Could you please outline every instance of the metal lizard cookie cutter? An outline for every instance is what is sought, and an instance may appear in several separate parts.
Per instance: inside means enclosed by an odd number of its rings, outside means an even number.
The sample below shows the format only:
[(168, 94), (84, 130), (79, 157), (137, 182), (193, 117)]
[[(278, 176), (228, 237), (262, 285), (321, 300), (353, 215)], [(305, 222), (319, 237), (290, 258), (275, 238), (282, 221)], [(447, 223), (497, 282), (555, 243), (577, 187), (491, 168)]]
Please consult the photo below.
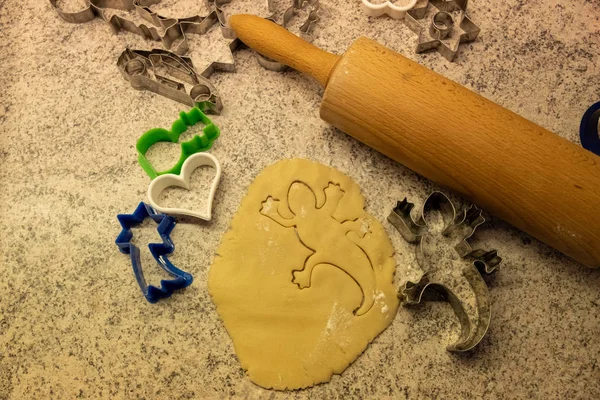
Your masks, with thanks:
[[(183, 164), (187, 158), (193, 154), (211, 149), (212, 144), (218, 137), (220, 133), (219, 128), (205, 115), (198, 108), (194, 107), (188, 112), (180, 112), (179, 119), (173, 122), (170, 130), (159, 128), (152, 129), (144, 133), (138, 140), (136, 144), (136, 148), (138, 153), (138, 162), (142, 168), (152, 180), (160, 175), (169, 174), (179, 174)], [(150, 147), (155, 144), (162, 141), (177, 143), (181, 134), (186, 131), (188, 127), (194, 125), (199, 122), (201, 122), (205, 125), (201, 135), (195, 135), (191, 140), (181, 143), (181, 154), (179, 159), (175, 165), (169, 169), (164, 171), (157, 171), (145, 156)]]
[(449, 61), (453, 61), (458, 51), (460, 43), (470, 42), (476, 39), (480, 30), (466, 15), (467, 0), (430, 0), (429, 2), (432, 6), (433, 13), (426, 24), (421, 23), (431, 8), (421, 6), (413, 9), (406, 12), (405, 23), (412, 31), (418, 34), (418, 40), (415, 52), (420, 53), (430, 50), (435, 49)]
[[(481, 341), (488, 329), (491, 317), (491, 308), (488, 289), (482, 275), (491, 274), (502, 260), (495, 250), (488, 251), (472, 248), (468, 241), (474, 233), (477, 227), (485, 222), (480, 209), (475, 206), (470, 207), (457, 216), (456, 210), (450, 199), (442, 192), (434, 192), (425, 200), (417, 222), (412, 219), (411, 214), (414, 204), (408, 202), (406, 198), (397, 204), (387, 219), (409, 243), (417, 243), (416, 252), (417, 261), (424, 272), (419, 282), (407, 282), (398, 295), (404, 304), (418, 304), (429, 294), (433, 294), (428, 289), (439, 295), (450, 303), (461, 324), (461, 334), (457, 341), (447, 347), (447, 351), (460, 352), (472, 349)], [(426, 219), (426, 215), (436, 208), (444, 218), (444, 230), (434, 238), (427, 235), (431, 228)], [(468, 313), (469, 305), (456, 289), (466, 283), (475, 297), (477, 316), (473, 327)], [(448, 246), (456, 250), (448, 252)], [(441, 242), (447, 246), (439, 246)], [(434, 241), (436, 246), (431, 245)]]
[[(126, 49), (118, 59), (117, 66), (125, 79), (129, 81), (132, 87), (138, 90), (148, 90), (192, 107), (197, 107), (204, 112), (220, 113), (223, 107), (222, 102), (213, 84), (207, 79), (197, 73), (194, 68), (191, 59), (179, 56), (166, 50), (156, 49), (148, 51)], [(192, 85), (188, 94), (184, 83), (168, 78), (166, 74)]]
[[(311, 7), (306, 20), (299, 28), (300, 36), (309, 43), (313, 41), (311, 33), (315, 23), (319, 20), (319, 0), (292, 0), (292, 5), (286, 9), (283, 15), (281, 26), (286, 29), (290, 21), (297, 15), (298, 11), (304, 9), (306, 6)], [(283, 72), (289, 67), (285, 65), (255, 52), (256, 58), (259, 64), (265, 69), (276, 72)], [(277, 24), (276, 18), (273, 16), (266, 18)]]
[[(221, 175), (221, 167), (219, 162), (216, 157), (208, 153), (197, 153), (186, 159), (182, 166), (180, 175), (170, 174), (162, 175), (151, 181), (148, 190), (148, 199), (153, 208), (163, 213), (173, 215), (184, 215), (199, 218), (207, 221), (211, 219), (213, 199), (217, 189)], [(215, 169), (215, 175), (212, 181), (209, 191), (205, 210), (201, 211), (196, 211), (179, 208), (162, 207), (157, 203), (161, 193), (166, 189), (170, 187), (181, 187), (189, 191), (190, 189), (190, 178), (193, 172), (198, 168), (204, 166), (209, 166)]]
[(372, 3), (370, 0), (362, 0), (363, 11), (367, 16), (374, 17), (378, 17), (382, 15), (386, 14), (392, 18), (397, 19), (401, 19), (405, 17), (406, 12), (414, 7), (418, 0), (409, 0), (407, 4), (402, 6), (398, 6), (394, 4), (390, 1), (386, 1), (385, 3), (377, 4)]
[[(189, 286), (193, 280), (192, 275), (181, 270), (171, 263), (167, 256), (173, 252), (175, 248), (169, 236), (176, 224), (175, 219), (163, 214), (158, 214), (149, 206), (142, 202), (138, 206), (133, 214), (118, 214), (117, 217), (122, 229), (115, 242), (121, 252), (130, 255), (132, 266), (136, 280), (145, 298), (151, 303), (155, 303), (161, 299), (170, 297), (174, 291)], [(170, 280), (161, 280), (161, 288), (147, 284), (143, 274), (140, 256), (140, 249), (130, 242), (133, 237), (131, 228), (142, 223), (146, 218), (150, 218), (157, 223), (157, 230), (163, 242), (147, 244), (150, 252), (161, 268), (175, 278)]]

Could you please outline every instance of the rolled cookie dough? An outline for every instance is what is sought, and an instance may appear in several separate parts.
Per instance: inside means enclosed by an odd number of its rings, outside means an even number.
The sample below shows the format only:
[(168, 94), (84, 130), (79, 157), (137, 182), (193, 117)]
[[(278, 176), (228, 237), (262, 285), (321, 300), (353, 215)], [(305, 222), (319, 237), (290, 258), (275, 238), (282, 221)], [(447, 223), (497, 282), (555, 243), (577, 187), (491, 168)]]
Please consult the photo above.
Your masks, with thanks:
[(397, 294), (392, 282), (395, 265), (392, 246), (381, 224), (364, 211), (364, 199), (357, 184), (337, 170), (307, 160), (293, 159), (278, 162), (264, 169), (251, 185), (221, 243), (209, 274), (208, 287), (220, 315), (233, 342), (238, 358), (253, 382), (265, 388), (284, 389), (298, 389), (329, 381), (333, 373), (340, 374), (363, 352), (369, 343), (391, 323), (398, 307)]

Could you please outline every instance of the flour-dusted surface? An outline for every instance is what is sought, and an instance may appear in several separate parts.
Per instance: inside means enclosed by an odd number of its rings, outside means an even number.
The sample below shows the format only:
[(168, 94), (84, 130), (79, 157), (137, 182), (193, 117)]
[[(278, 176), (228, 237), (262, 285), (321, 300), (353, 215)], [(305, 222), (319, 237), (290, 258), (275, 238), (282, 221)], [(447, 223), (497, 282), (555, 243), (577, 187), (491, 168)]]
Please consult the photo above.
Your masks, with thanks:
[[(116, 70), (116, 60), (126, 46), (149, 50), (154, 44), (128, 33), (113, 34), (102, 20), (74, 26), (59, 19), (45, 0), (0, 2), (0, 79), (4, 86), (0, 94), (0, 201), (5, 211), (0, 223), (3, 233), (0, 245), (0, 398), (220, 398), (228, 396), (244, 398), (359, 398), (598, 398), (600, 394), (600, 271), (590, 271), (498, 220), (477, 232), (481, 247), (498, 249), (505, 262), (489, 283), (493, 307), (491, 330), (475, 352), (465, 355), (448, 354), (444, 349), (458, 334), (458, 323), (449, 305), (430, 303), (415, 309), (400, 309), (395, 320), (342, 375), (312, 389), (290, 393), (273, 393), (257, 387), (245, 376), (206, 288), (208, 269), (219, 242), (251, 181), (266, 166), (282, 158), (306, 157), (340, 170), (359, 184), (366, 198), (367, 211), (382, 221), (396, 248), (396, 285), (416, 274), (414, 251), (385, 220), (395, 201), (406, 196), (418, 203), (436, 186), (320, 121), (318, 112), (322, 91), (316, 83), (295, 72), (275, 73), (260, 69), (249, 50), (236, 51), (237, 74), (216, 73), (213, 80), (225, 103), (224, 114), (212, 118), (223, 131), (211, 152), (221, 160), (224, 177), (216, 194), (213, 222), (197, 224), (185, 219), (171, 234), (177, 248), (170, 260), (195, 276), (191, 288), (153, 306), (143, 299), (133, 278), (128, 257), (119, 253), (113, 242), (120, 229), (115, 214), (132, 211), (145, 195), (149, 180), (136, 162), (135, 140), (152, 127), (168, 127), (184, 106), (150, 93), (134, 91)], [(587, 107), (600, 99), (600, 4), (596, 1), (469, 1), (470, 16), (483, 30), (476, 42), (462, 47), (455, 63), (448, 63), (435, 52), (416, 56), (412, 51), (417, 37), (400, 22), (388, 18), (370, 19), (362, 14), (360, 1), (321, 0), (322, 21), (315, 26), (315, 44), (340, 55), (359, 35), (369, 36), (562, 136), (577, 142), (578, 121)], [(228, 57), (222, 42), (195, 37), (191, 47), (194, 60)], [(265, 12), (264, 1), (235, 0), (228, 10)], [(195, 1), (187, 1), (192, 14), (203, 8)], [(161, 279), (147, 266), (150, 283)], [(177, 16), (186, 16), (185, 7), (176, 5)], [(68, 1), (69, 9), (77, 9), (77, 1)], [(212, 30), (208, 36), (218, 39), (218, 31)]]

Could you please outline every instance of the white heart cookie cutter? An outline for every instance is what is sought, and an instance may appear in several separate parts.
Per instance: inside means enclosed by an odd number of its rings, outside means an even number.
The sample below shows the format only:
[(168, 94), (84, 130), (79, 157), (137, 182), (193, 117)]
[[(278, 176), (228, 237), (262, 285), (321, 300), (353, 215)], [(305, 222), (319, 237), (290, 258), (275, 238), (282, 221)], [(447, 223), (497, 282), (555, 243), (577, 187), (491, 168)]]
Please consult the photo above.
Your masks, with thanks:
[[(221, 167), (218, 159), (209, 153), (201, 152), (193, 155), (186, 159), (182, 166), (180, 175), (170, 174), (161, 175), (152, 180), (148, 189), (148, 196), (149, 202), (154, 209), (164, 214), (183, 215), (190, 216), (206, 220), (211, 220), (213, 199), (221, 176)], [(190, 191), (190, 185), (189, 181), (192, 173), (201, 166), (209, 166), (215, 168), (215, 175), (210, 187), (206, 208), (204, 212), (198, 212), (180, 208), (175, 208), (161, 207), (157, 202), (160, 195), (163, 191), (169, 187), (181, 187)]]
[(395, 5), (390, 1), (380, 4), (374, 4), (367, 0), (362, 0), (364, 13), (368, 16), (374, 17), (378, 17), (385, 14), (395, 19), (403, 19), (405, 15), (406, 11), (412, 9), (416, 4), (418, 0), (410, 0), (408, 4), (403, 6), (399, 6)]

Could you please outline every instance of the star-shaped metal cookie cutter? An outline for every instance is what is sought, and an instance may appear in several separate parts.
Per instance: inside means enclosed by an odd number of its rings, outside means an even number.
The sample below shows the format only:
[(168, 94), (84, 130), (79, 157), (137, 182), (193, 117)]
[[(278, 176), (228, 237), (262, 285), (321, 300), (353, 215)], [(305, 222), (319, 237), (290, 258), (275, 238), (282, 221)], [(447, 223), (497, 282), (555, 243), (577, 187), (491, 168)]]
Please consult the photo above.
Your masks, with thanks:
[[(167, 256), (173, 252), (175, 248), (169, 236), (176, 224), (174, 217), (156, 213), (153, 208), (141, 201), (133, 214), (119, 214), (117, 217), (122, 229), (115, 242), (121, 252), (130, 255), (132, 266), (136, 280), (145, 298), (151, 303), (155, 303), (161, 299), (170, 297), (174, 291), (189, 286), (193, 280), (192, 275), (179, 269), (171, 263)], [(139, 248), (130, 242), (133, 237), (131, 228), (142, 223), (146, 218), (150, 218), (158, 224), (157, 229), (163, 243), (148, 243), (149, 250), (161, 268), (175, 278), (170, 280), (161, 280), (161, 288), (147, 284), (143, 274)]]
[[(480, 30), (466, 15), (467, 0), (424, 0), (420, 0), (413, 9), (406, 11), (405, 24), (414, 32), (418, 34), (418, 41), (415, 52), (420, 53), (430, 50), (435, 49), (449, 61), (453, 61), (458, 51), (460, 43), (470, 42), (476, 39)], [(430, 9), (427, 4), (432, 5)], [(424, 22), (426, 15), (428, 18)]]
[[(480, 342), (488, 330), (491, 317), (491, 309), (488, 288), (481, 274), (491, 274), (502, 260), (495, 250), (488, 251), (472, 248), (468, 241), (474, 233), (477, 227), (486, 222), (479, 208), (473, 206), (457, 215), (455, 207), (447, 196), (440, 192), (434, 192), (426, 199), (417, 221), (412, 220), (411, 214), (414, 204), (408, 202), (406, 198), (397, 204), (387, 219), (408, 242), (417, 244), (416, 251), (416, 259), (424, 272), (419, 282), (407, 282), (398, 295), (405, 305), (417, 304), (426, 299), (440, 297), (448, 301), (454, 310), (461, 324), (461, 335), (455, 343), (447, 347), (447, 351), (458, 352), (470, 350)], [(444, 228), (439, 236), (432, 237), (425, 215), (434, 210), (440, 211), (444, 219)], [(470, 306), (467, 300), (461, 293), (468, 287), (475, 297), (476, 311), (474, 326), (469, 315)]]

